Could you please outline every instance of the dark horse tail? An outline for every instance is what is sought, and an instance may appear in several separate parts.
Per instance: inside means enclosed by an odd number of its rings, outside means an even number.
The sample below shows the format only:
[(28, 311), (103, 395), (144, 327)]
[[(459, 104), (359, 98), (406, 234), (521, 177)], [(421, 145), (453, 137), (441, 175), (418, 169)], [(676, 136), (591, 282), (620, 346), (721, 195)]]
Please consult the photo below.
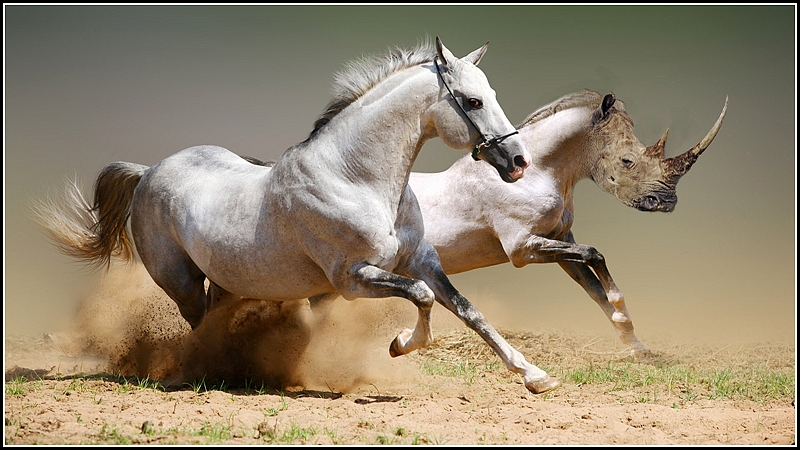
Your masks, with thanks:
[(104, 167), (96, 179), (94, 186), (94, 205), (90, 206), (84, 199), (75, 181), (70, 181), (62, 195), (37, 201), (33, 204), (34, 218), (43, 227), (58, 251), (66, 255), (77, 259), (95, 269), (110, 265), (111, 257), (117, 257), (126, 262), (134, 261), (134, 246), (127, 229), (127, 220), (129, 216), (135, 188), (149, 167), (133, 163), (115, 162)]

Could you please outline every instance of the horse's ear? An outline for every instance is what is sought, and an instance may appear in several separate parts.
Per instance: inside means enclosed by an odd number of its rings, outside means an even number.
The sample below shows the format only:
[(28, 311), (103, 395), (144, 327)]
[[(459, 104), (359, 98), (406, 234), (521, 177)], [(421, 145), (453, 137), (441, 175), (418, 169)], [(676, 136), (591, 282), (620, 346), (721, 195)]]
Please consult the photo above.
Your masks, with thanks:
[(456, 58), (442, 43), (439, 37), (436, 35), (436, 48), (439, 58), (442, 62), (442, 65), (446, 67), (452, 63)]
[(488, 47), (489, 42), (487, 41), (482, 47), (472, 52), (468, 55), (462, 58), (462, 62), (463, 61), (469, 62), (477, 66), (481, 59), (485, 53)]
[(592, 124), (594, 125), (598, 123), (608, 117), (609, 111), (616, 101), (615, 97), (613, 93), (610, 93), (605, 95), (601, 103), (598, 107), (593, 114), (592, 119)]

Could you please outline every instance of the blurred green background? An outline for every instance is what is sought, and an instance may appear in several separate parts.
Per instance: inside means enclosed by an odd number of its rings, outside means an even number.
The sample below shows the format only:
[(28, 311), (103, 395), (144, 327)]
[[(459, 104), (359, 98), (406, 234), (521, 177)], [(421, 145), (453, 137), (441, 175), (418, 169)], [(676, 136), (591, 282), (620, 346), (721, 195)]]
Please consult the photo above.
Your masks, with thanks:
[[(78, 175), (87, 194), (100, 168), (118, 159), (150, 165), (186, 147), (214, 143), (238, 153), (273, 160), (289, 146), (306, 138), (315, 119), (331, 97), (332, 76), (348, 61), (395, 46), (410, 47), (438, 35), (457, 57), (491, 42), (481, 65), (511, 122), (517, 124), (535, 109), (565, 94), (585, 88), (615, 95), (625, 102), (640, 141), (649, 146), (670, 128), (667, 156), (678, 155), (699, 141), (713, 125), (729, 95), (728, 113), (717, 138), (678, 186), (679, 203), (674, 213), (642, 213), (625, 206), (586, 179), (577, 185), (574, 230), (576, 241), (599, 248), (625, 297), (639, 336), (720, 341), (794, 341), (796, 308), (796, 5), (763, 6), (492, 6), (470, 5), (422, 6), (5, 6), (4, 315), (6, 334), (50, 332), (67, 326), (82, 299), (99, 277), (54, 251), (30, 216), (26, 202), (50, 189), (61, 188), (67, 176)], [(615, 336), (599, 307), (556, 265), (530, 265), (520, 270), (508, 264), (452, 276), (453, 283), (497, 326), (539, 330), (573, 329)], [(415, 165), (415, 171), (442, 171), (462, 154), (435, 140), (425, 145)]]

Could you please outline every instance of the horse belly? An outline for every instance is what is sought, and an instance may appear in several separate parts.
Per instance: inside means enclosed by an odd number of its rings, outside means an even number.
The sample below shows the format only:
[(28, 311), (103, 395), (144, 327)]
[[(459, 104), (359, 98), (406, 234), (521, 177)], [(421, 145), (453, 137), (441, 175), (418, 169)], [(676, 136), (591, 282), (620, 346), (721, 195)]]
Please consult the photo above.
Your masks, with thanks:
[(489, 266), (507, 263), (509, 259), (497, 237), (490, 233), (486, 233), (479, 230), (450, 234), (433, 231), (429, 233), (426, 229), (425, 237), (434, 247), (439, 255), (440, 261), (445, 273), (449, 275)]
[(268, 261), (239, 268), (221, 267), (217, 265), (207, 273), (208, 278), (230, 292), (242, 297), (280, 301), (308, 298), (315, 295), (332, 292), (334, 288), (320, 267), (307, 258), (289, 257), (276, 257)]
[(213, 227), (209, 224), (204, 232), (187, 250), (206, 276), (229, 292), (248, 298), (283, 300), (299, 299), (331, 291), (332, 287), (325, 274), (311, 258), (272, 221), (263, 216), (243, 215), (237, 219), (233, 214), (227, 218), (233, 222), (218, 221)]

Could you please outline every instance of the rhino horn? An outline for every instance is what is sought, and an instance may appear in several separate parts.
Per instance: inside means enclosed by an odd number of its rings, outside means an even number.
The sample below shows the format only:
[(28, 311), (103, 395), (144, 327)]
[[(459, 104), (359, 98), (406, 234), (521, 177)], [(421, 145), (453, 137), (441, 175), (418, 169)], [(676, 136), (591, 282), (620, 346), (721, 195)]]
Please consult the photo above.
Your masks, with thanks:
[(712, 128), (704, 138), (697, 144), (686, 152), (673, 158), (669, 158), (664, 160), (665, 171), (667, 176), (673, 183), (677, 183), (677, 180), (686, 173), (696, 161), (699, 156), (710, 144), (718, 133), (727, 110), (728, 99), (727, 97), (721, 113), (718, 119)]

